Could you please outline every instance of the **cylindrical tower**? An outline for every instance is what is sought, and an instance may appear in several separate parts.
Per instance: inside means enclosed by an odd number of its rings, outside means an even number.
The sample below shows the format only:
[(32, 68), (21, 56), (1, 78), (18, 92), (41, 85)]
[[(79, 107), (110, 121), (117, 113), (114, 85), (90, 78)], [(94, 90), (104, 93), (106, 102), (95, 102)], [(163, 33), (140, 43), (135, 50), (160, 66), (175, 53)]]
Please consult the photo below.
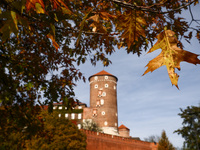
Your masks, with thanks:
[(113, 134), (118, 134), (118, 122), (117, 103), (117, 77), (103, 70), (103, 71), (100, 72), (89, 77), (90, 87), (90, 108), (94, 110), (92, 110), (92, 115), (93, 121), (97, 123), (99, 127), (103, 128), (104, 133)]

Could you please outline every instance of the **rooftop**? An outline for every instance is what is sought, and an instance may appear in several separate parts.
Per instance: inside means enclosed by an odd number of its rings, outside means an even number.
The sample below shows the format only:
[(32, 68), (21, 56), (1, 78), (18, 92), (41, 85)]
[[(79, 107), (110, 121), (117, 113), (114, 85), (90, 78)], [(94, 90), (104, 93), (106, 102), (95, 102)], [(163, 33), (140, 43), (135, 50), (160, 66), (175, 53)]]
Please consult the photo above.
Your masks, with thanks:
[(101, 71), (89, 77), (89, 81), (91, 77), (96, 76), (103, 76), (104, 75), (111, 76), (115, 77), (118, 82), (118, 78), (115, 76), (111, 74), (104, 70)]
[(120, 129), (125, 129), (130, 130), (130, 129), (126, 127), (126, 126), (122, 124), (122, 125), (117, 128)]

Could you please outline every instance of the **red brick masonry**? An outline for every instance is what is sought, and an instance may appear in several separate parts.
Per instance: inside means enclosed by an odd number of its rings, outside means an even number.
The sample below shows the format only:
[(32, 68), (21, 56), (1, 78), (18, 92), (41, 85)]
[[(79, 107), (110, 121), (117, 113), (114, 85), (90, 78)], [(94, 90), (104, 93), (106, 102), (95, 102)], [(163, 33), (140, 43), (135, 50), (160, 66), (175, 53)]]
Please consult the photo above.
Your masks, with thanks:
[(115, 136), (107, 134), (95, 132), (87, 130), (83, 130), (85, 133), (87, 137), (87, 150), (157, 150), (157, 144), (152, 143), (138, 140), (133, 139), (129, 138), (125, 138), (117, 136)]

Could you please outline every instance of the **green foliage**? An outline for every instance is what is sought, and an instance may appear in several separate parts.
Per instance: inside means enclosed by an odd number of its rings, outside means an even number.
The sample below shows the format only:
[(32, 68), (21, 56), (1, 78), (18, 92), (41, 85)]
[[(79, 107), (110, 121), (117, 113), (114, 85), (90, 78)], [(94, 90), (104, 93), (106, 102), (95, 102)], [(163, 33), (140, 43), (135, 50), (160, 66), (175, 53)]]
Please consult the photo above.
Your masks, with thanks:
[(166, 134), (164, 130), (161, 135), (161, 137), (158, 143), (158, 150), (175, 150), (175, 149), (168, 139), (167, 135)]
[(158, 143), (160, 139), (160, 136), (156, 135), (152, 135), (146, 138), (144, 138), (144, 141), (151, 142), (153, 142)]
[(98, 132), (102, 132), (102, 129), (98, 126), (99, 125), (94, 122), (89, 120), (87, 120), (83, 122), (82, 125), (82, 129), (93, 131)]
[[(0, 149), (4, 150), (15, 149), (19, 149), (42, 150), (56, 149), (65, 150), (85, 150), (86, 148), (86, 135), (80, 130), (78, 130), (77, 126), (70, 121), (66, 119), (62, 119), (58, 117), (58, 113), (49, 114), (48, 112), (44, 111), (43, 112), (39, 114), (33, 116), (37, 116), (37, 119), (31, 121), (26, 125), (28, 126), (24, 126), (20, 129), (16, 127), (20, 127), (16, 125), (15, 126), (15, 122), (13, 122), (7, 118), (7, 123), (4, 119), (0, 121), (4, 121), (4, 126), (0, 126)], [(1, 117), (4, 118), (5, 120), (5, 117)], [(16, 122), (19, 123), (20, 121)], [(23, 124), (22, 121), (21, 124)], [(38, 121), (40, 122), (35, 122)]]
[(184, 148), (187, 150), (196, 150), (200, 149), (200, 107), (196, 106), (189, 106), (185, 109), (179, 109), (181, 110), (181, 114), (180, 112), (179, 115), (183, 120), (184, 121), (182, 123), (183, 127), (175, 131), (175, 132), (179, 134), (185, 139), (184, 144)]
[(51, 149), (68, 150), (85, 150), (86, 148), (86, 136), (82, 131), (77, 128), (75, 124), (74, 124), (70, 121), (66, 119), (62, 119), (58, 117), (58, 113), (49, 114), (45, 112), (43, 112), (41, 116), (42, 117), (44, 121), (43, 122), (44, 129), (41, 133), (34, 136), (31, 140), (27, 140), (25, 145), (27, 149), (34, 150), (38, 149), (47, 150)]

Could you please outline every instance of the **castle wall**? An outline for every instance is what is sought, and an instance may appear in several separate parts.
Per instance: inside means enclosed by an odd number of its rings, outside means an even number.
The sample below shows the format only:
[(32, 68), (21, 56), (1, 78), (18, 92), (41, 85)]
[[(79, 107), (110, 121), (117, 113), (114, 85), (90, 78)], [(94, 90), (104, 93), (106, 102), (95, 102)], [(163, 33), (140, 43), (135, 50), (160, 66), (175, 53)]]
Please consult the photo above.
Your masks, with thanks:
[(117, 136), (101, 133), (91, 131), (87, 130), (83, 130), (85, 133), (87, 137), (87, 150), (157, 150), (157, 145), (153, 143), (142, 141), (137, 140), (128, 138), (125, 138)]

